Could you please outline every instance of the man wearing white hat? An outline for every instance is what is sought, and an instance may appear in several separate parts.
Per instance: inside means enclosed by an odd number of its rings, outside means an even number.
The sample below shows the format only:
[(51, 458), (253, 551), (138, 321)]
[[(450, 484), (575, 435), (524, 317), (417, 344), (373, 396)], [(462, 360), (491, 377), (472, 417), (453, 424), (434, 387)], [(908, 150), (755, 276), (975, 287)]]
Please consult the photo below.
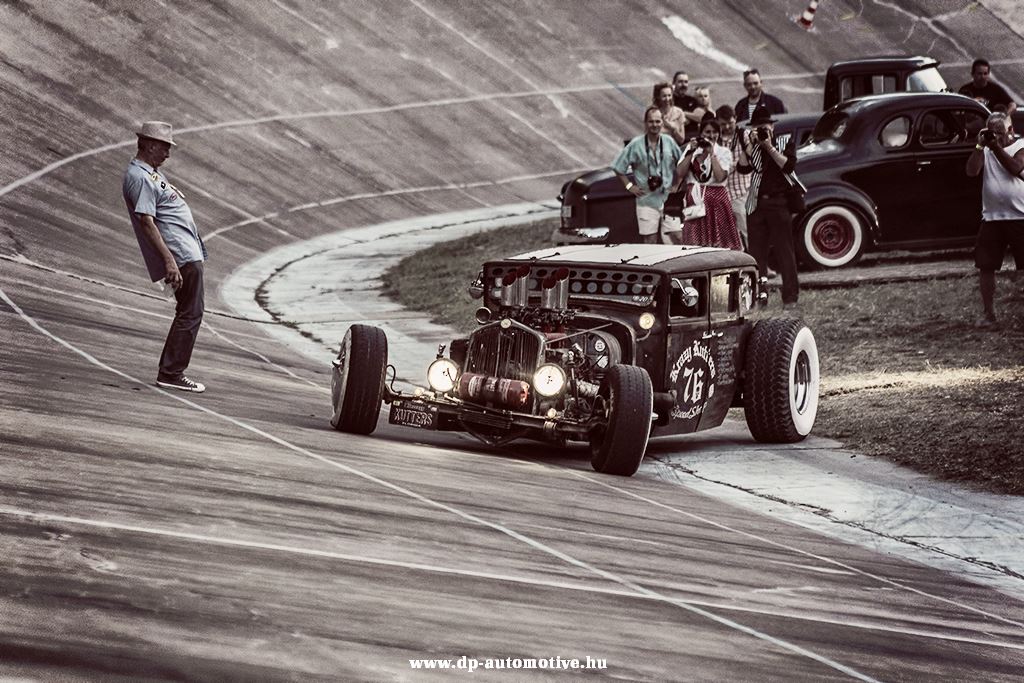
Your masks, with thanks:
[(136, 133), (138, 137), (138, 150), (124, 174), (122, 191), (137, 240), (152, 281), (164, 280), (173, 289), (177, 303), (175, 314), (161, 355), (157, 380), (159, 386), (197, 393), (205, 392), (205, 386), (185, 376), (204, 313), (203, 268), (207, 253), (190, 210), (181, 192), (157, 169), (169, 156), (171, 147), (175, 146), (170, 123), (148, 120)]

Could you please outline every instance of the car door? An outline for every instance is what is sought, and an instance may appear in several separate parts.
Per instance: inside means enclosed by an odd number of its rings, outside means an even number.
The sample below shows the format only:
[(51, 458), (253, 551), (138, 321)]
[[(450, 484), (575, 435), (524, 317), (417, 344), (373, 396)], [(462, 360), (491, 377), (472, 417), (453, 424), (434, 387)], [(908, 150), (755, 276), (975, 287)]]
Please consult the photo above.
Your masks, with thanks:
[(710, 273), (709, 290), (709, 312), (710, 324), (708, 332), (702, 336), (701, 342), (707, 349), (702, 351), (694, 347), (694, 356), (706, 354), (709, 360), (706, 364), (697, 363), (694, 367), (703, 369), (706, 365), (706, 376), (704, 380), (706, 399), (698, 428), (702, 430), (717, 427), (723, 422), (732, 403), (739, 366), (743, 361), (744, 336), (749, 328), (742, 317), (744, 309), (749, 309), (753, 302), (749, 300), (745, 306), (741, 301), (741, 293), (750, 298), (755, 290), (756, 270), (750, 269), (745, 271), (719, 271)]
[(906, 225), (914, 222), (917, 209), (908, 199), (907, 183), (915, 178), (915, 156), (912, 149), (913, 117), (906, 113), (898, 113), (859, 130), (857, 138), (850, 143), (856, 146), (856, 155), (860, 161), (844, 174), (844, 178), (870, 197), (878, 209), (878, 237), (880, 241), (890, 241), (892, 235), (899, 235)]
[(938, 247), (945, 241), (956, 241), (976, 234), (981, 214), (981, 177), (968, 177), (965, 170), (967, 160), (976, 143), (978, 133), (985, 125), (985, 116), (980, 110), (972, 108), (934, 108), (922, 113), (916, 134), (914, 190), (917, 220), (906, 226), (904, 235), (908, 239), (935, 242)]
[(668, 337), (666, 348), (665, 377), (663, 385), (674, 397), (669, 430), (674, 433), (688, 433), (697, 431), (707, 400), (708, 358), (709, 312), (708, 277), (706, 273), (682, 273), (673, 275), (669, 310)]

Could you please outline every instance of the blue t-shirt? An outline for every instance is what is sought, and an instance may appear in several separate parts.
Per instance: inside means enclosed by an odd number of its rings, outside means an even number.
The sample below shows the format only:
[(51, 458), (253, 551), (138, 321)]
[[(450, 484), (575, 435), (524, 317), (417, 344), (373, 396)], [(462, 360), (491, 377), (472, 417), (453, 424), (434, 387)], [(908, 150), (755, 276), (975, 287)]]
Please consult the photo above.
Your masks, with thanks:
[(659, 142), (654, 145), (647, 145), (646, 135), (640, 135), (626, 144), (612, 163), (611, 168), (620, 174), (627, 174), (632, 169), (637, 184), (644, 190), (649, 190), (648, 179), (653, 176), (661, 176), (663, 185), (657, 190), (636, 198), (637, 205), (659, 209), (663, 208), (669, 194), (669, 189), (672, 184), (676, 165), (682, 156), (682, 150), (671, 136), (661, 133)]
[(140, 248), (150, 276), (154, 282), (167, 276), (163, 259), (142, 230), (140, 214), (152, 216), (163, 240), (179, 268), (188, 263), (207, 260), (208, 254), (200, 236), (190, 209), (184, 200), (183, 194), (155, 169), (136, 157), (130, 162), (123, 179), (123, 195)]

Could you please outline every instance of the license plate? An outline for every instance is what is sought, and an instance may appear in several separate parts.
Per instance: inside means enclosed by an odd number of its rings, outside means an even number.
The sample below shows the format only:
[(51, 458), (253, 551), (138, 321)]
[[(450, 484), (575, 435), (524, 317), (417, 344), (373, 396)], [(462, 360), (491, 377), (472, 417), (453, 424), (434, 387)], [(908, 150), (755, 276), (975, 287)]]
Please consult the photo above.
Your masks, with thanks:
[(561, 205), (561, 218), (572, 218), (572, 205)]
[(436, 430), (438, 419), (437, 408), (429, 405), (413, 403), (396, 403), (391, 406), (389, 414), (389, 423), (423, 429)]

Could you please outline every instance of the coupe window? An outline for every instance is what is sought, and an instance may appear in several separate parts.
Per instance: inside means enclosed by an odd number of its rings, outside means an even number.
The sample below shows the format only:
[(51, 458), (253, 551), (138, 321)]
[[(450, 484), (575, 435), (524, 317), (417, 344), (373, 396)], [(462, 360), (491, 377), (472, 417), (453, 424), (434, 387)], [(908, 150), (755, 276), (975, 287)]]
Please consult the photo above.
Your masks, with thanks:
[(707, 277), (681, 277), (672, 279), (672, 295), (670, 305), (670, 317), (699, 318), (706, 318), (708, 301), (707, 288)]
[(839, 111), (827, 113), (821, 117), (815, 126), (812, 136), (814, 142), (819, 143), (825, 140), (839, 140), (847, 130), (848, 116), (845, 112)]
[(869, 95), (896, 92), (896, 74), (864, 74), (843, 78), (840, 82), (840, 97), (841, 101), (853, 98)]
[(906, 145), (909, 139), (910, 125), (910, 119), (906, 116), (900, 116), (887, 123), (883, 128), (879, 136), (879, 141), (884, 148), (891, 149), (902, 147)]
[(735, 314), (738, 310), (739, 290), (738, 292), (739, 278), (737, 273), (727, 273), (713, 276), (711, 280), (710, 302), (712, 315)]
[(984, 126), (984, 120), (981, 114), (975, 111), (965, 110), (940, 110), (927, 112), (922, 118), (920, 126), (920, 141), (923, 146), (932, 147), (951, 145), (965, 144), (974, 142), (978, 133)]

